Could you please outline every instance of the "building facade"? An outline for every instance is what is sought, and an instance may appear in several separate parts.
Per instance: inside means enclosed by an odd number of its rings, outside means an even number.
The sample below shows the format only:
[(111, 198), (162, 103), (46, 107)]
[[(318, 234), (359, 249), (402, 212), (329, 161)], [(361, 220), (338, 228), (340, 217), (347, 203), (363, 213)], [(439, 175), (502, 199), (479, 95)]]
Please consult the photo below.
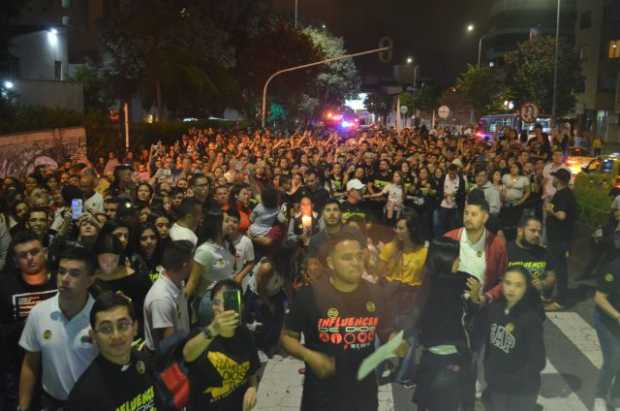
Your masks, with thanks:
[(607, 141), (620, 144), (620, 2), (613, 0), (578, 0), (577, 5), (578, 16), (575, 27), (575, 44), (581, 58), (585, 83), (584, 91), (578, 95), (578, 101), (576, 111), (579, 116), (580, 124), (585, 131), (602, 136)]

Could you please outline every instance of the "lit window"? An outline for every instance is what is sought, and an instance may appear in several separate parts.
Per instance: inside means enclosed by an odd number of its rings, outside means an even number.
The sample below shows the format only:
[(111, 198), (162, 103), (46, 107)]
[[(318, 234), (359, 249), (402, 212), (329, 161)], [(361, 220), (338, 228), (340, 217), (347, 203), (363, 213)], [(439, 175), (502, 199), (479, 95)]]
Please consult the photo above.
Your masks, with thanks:
[(608, 54), (610, 59), (615, 59), (620, 58), (620, 40), (611, 40), (609, 44), (609, 49)]

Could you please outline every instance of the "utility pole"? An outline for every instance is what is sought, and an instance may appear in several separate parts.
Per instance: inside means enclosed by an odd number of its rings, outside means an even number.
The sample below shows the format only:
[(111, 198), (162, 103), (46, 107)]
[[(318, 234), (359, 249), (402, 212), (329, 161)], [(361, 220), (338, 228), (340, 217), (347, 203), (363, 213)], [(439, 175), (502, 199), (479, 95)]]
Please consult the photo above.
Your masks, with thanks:
[(554, 65), (553, 95), (552, 100), (552, 109), (551, 124), (554, 128), (556, 124), (557, 106), (557, 92), (558, 86), (559, 52), (559, 46), (560, 24), (561, 0), (557, 0), (557, 8), (556, 29), (555, 42)]

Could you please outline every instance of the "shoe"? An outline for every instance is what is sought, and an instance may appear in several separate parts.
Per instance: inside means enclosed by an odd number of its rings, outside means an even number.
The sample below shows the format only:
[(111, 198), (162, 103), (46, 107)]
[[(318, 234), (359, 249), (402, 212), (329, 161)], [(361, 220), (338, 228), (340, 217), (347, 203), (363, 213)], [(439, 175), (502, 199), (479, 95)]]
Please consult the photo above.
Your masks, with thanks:
[(477, 399), (481, 399), (483, 395), (483, 389), (482, 384), (478, 381), (476, 381), (475, 388), (475, 398)]
[(594, 400), (594, 404), (593, 411), (607, 411), (607, 404), (604, 398), (595, 398)]

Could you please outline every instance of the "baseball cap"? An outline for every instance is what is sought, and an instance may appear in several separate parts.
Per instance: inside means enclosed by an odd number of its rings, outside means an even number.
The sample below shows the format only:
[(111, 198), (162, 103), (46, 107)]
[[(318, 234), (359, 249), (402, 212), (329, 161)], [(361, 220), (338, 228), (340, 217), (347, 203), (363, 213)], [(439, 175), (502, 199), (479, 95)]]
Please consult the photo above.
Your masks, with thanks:
[(569, 170), (562, 168), (561, 168), (550, 174), (553, 176), (566, 183), (570, 182), (571, 176), (571, 174)]
[(347, 191), (354, 190), (362, 191), (366, 186), (358, 179), (353, 179), (347, 182), (346, 189)]

